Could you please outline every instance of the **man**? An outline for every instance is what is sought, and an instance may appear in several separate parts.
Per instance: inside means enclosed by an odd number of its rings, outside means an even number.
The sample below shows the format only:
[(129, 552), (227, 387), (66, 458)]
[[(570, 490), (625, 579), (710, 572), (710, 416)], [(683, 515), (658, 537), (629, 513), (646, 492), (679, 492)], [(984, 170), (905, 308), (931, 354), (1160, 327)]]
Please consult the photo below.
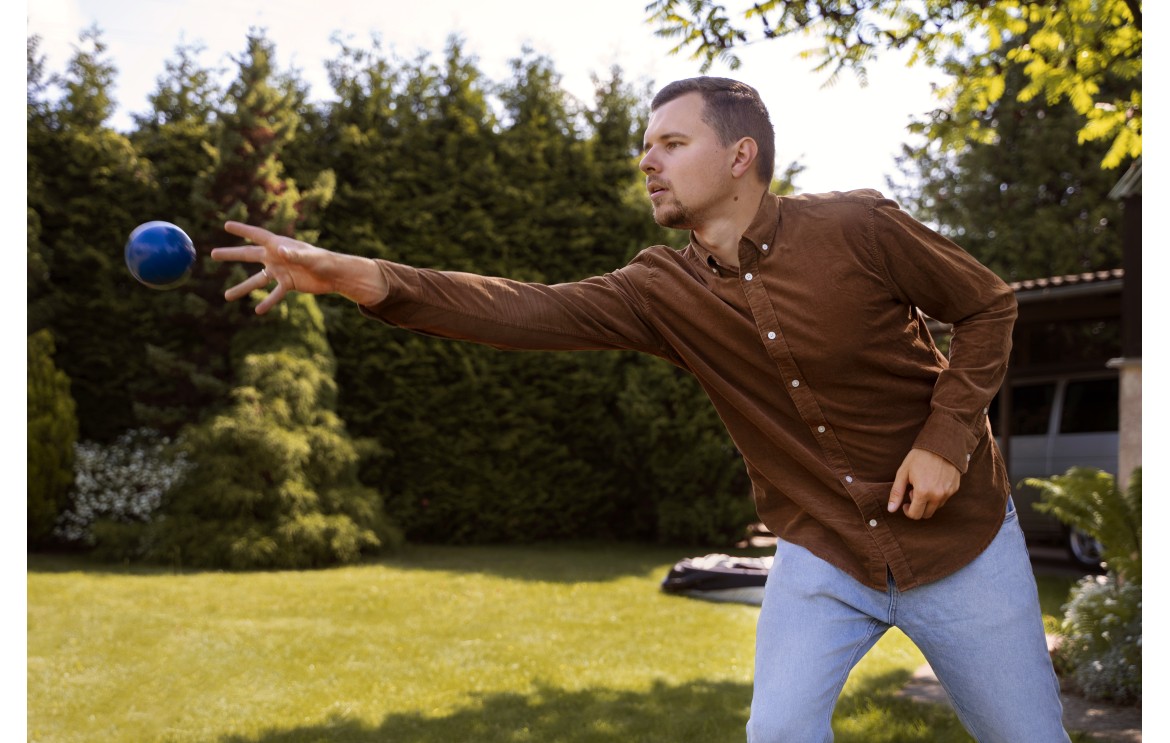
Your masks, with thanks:
[[(1016, 309), (1011, 289), (959, 248), (909, 217), (874, 190), (781, 198), (768, 193), (774, 161), (774, 135), (766, 109), (754, 88), (718, 77), (672, 82), (654, 98), (641, 162), (656, 222), (691, 231), (690, 245), (682, 251), (653, 246), (610, 275), (550, 286), (410, 267), (334, 253), (234, 222), (225, 229), (256, 244), (212, 251), (216, 259), (263, 263), (264, 270), (227, 291), (229, 301), (276, 282), (256, 311), (264, 314), (289, 291), (344, 294), (369, 315), (402, 328), (513, 349), (632, 349), (655, 354), (693, 373), (708, 393), (745, 460), (759, 516), (780, 539), (758, 624), (754, 695), (748, 729), (749, 741), (831, 741), (830, 715), (850, 669), (890, 626), (898, 626), (923, 650), (968, 730), (980, 741), (1065, 741), (1057, 683), (1047, 652), (1035, 587), (1003, 465), (988, 428), (986, 410), (1004, 375)], [(934, 348), (920, 311), (955, 326), (949, 362)]]

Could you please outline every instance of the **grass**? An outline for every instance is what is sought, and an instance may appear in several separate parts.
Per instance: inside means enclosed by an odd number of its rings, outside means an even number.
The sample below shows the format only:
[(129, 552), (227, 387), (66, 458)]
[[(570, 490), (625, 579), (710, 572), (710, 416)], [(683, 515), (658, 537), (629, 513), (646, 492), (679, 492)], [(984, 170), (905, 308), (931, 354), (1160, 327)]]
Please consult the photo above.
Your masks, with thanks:
[[(134, 568), (98, 568), (76, 557), (28, 556), (28, 741), (66, 741), (380, 742), (658, 741), (708, 743), (743, 740), (750, 701), (756, 607), (703, 602), (661, 594), (657, 587), (679, 551), (634, 546), (570, 547), (412, 547), (394, 560), (322, 571), (250, 573), (180, 572)], [(833, 719), (838, 742), (970, 741), (949, 708), (912, 702), (895, 695), (923, 658), (902, 634), (893, 630), (866, 656), (850, 678)], [(1045, 611), (1058, 613), (1070, 580), (1055, 579), (1047, 592)]]

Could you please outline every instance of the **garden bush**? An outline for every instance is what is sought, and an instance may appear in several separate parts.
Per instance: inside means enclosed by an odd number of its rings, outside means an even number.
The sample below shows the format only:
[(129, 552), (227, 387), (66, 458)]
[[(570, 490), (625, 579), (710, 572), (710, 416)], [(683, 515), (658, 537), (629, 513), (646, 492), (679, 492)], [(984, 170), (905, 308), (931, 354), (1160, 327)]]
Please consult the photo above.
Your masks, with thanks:
[(1135, 470), (1125, 491), (1120, 492), (1112, 475), (1092, 468), (1074, 467), (1064, 474), (1046, 479), (1029, 479), (1025, 483), (1040, 490), (1041, 500), (1036, 509), (1052, 514), (1066, 524), (1100, 541), (1107, 572), (1105, 576), (1087, 576), (1072, 589), (1060, 630), (1061, 641), (1054, 655), (1055, 665), (1063, 677), (1088, 698), (1124, 704), (1141, 702), (1142, 656), (1141, 521), (1141, 468)]
[(27, 337), (27, 481), (26, 500), (28, 544), (42, 543), (50, 537), (59, 514), (66, 505), (68, 490), (73, 480), (73, 448), (78, 435), (78, 424), (68, 376), (53, 363), (54, 341), (49, 330), (43, 329)]
[(148, 524), (156, 513), (166, 492), (176, 483), (188, 468), (184, 454), (172, 450), (170, 439), (151, 429), (142, 428), (125, 432), (109, 444), (87, 441), (77, 443), (75, 447), (75, 477), (70, 506), (61, 514), (55, 530), (58, 538), (95, 547), (99, 543), (94, 526), (104, 521), (116, 524)]

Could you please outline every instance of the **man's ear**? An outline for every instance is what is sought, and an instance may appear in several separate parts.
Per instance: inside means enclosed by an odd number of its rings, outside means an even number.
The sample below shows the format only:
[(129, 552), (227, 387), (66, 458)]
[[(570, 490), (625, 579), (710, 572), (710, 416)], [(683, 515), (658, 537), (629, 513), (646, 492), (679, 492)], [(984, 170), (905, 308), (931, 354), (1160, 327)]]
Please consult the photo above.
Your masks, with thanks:
[(758, 145), (752, 137), (742, 137), (733, 147), (732, 175), (736, 178), (742, 177), (753, 169), (758, 153)]

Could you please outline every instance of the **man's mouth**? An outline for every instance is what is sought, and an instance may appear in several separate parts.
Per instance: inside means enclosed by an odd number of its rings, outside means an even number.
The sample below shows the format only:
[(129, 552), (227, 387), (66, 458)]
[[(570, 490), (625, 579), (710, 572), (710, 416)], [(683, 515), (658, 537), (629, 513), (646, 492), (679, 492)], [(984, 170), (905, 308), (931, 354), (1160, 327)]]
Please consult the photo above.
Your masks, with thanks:
[(660, 194), (668, 190), (667, 187), (660, 183), (648, 183), (646, 188), (651, 199), (653, 199)]

